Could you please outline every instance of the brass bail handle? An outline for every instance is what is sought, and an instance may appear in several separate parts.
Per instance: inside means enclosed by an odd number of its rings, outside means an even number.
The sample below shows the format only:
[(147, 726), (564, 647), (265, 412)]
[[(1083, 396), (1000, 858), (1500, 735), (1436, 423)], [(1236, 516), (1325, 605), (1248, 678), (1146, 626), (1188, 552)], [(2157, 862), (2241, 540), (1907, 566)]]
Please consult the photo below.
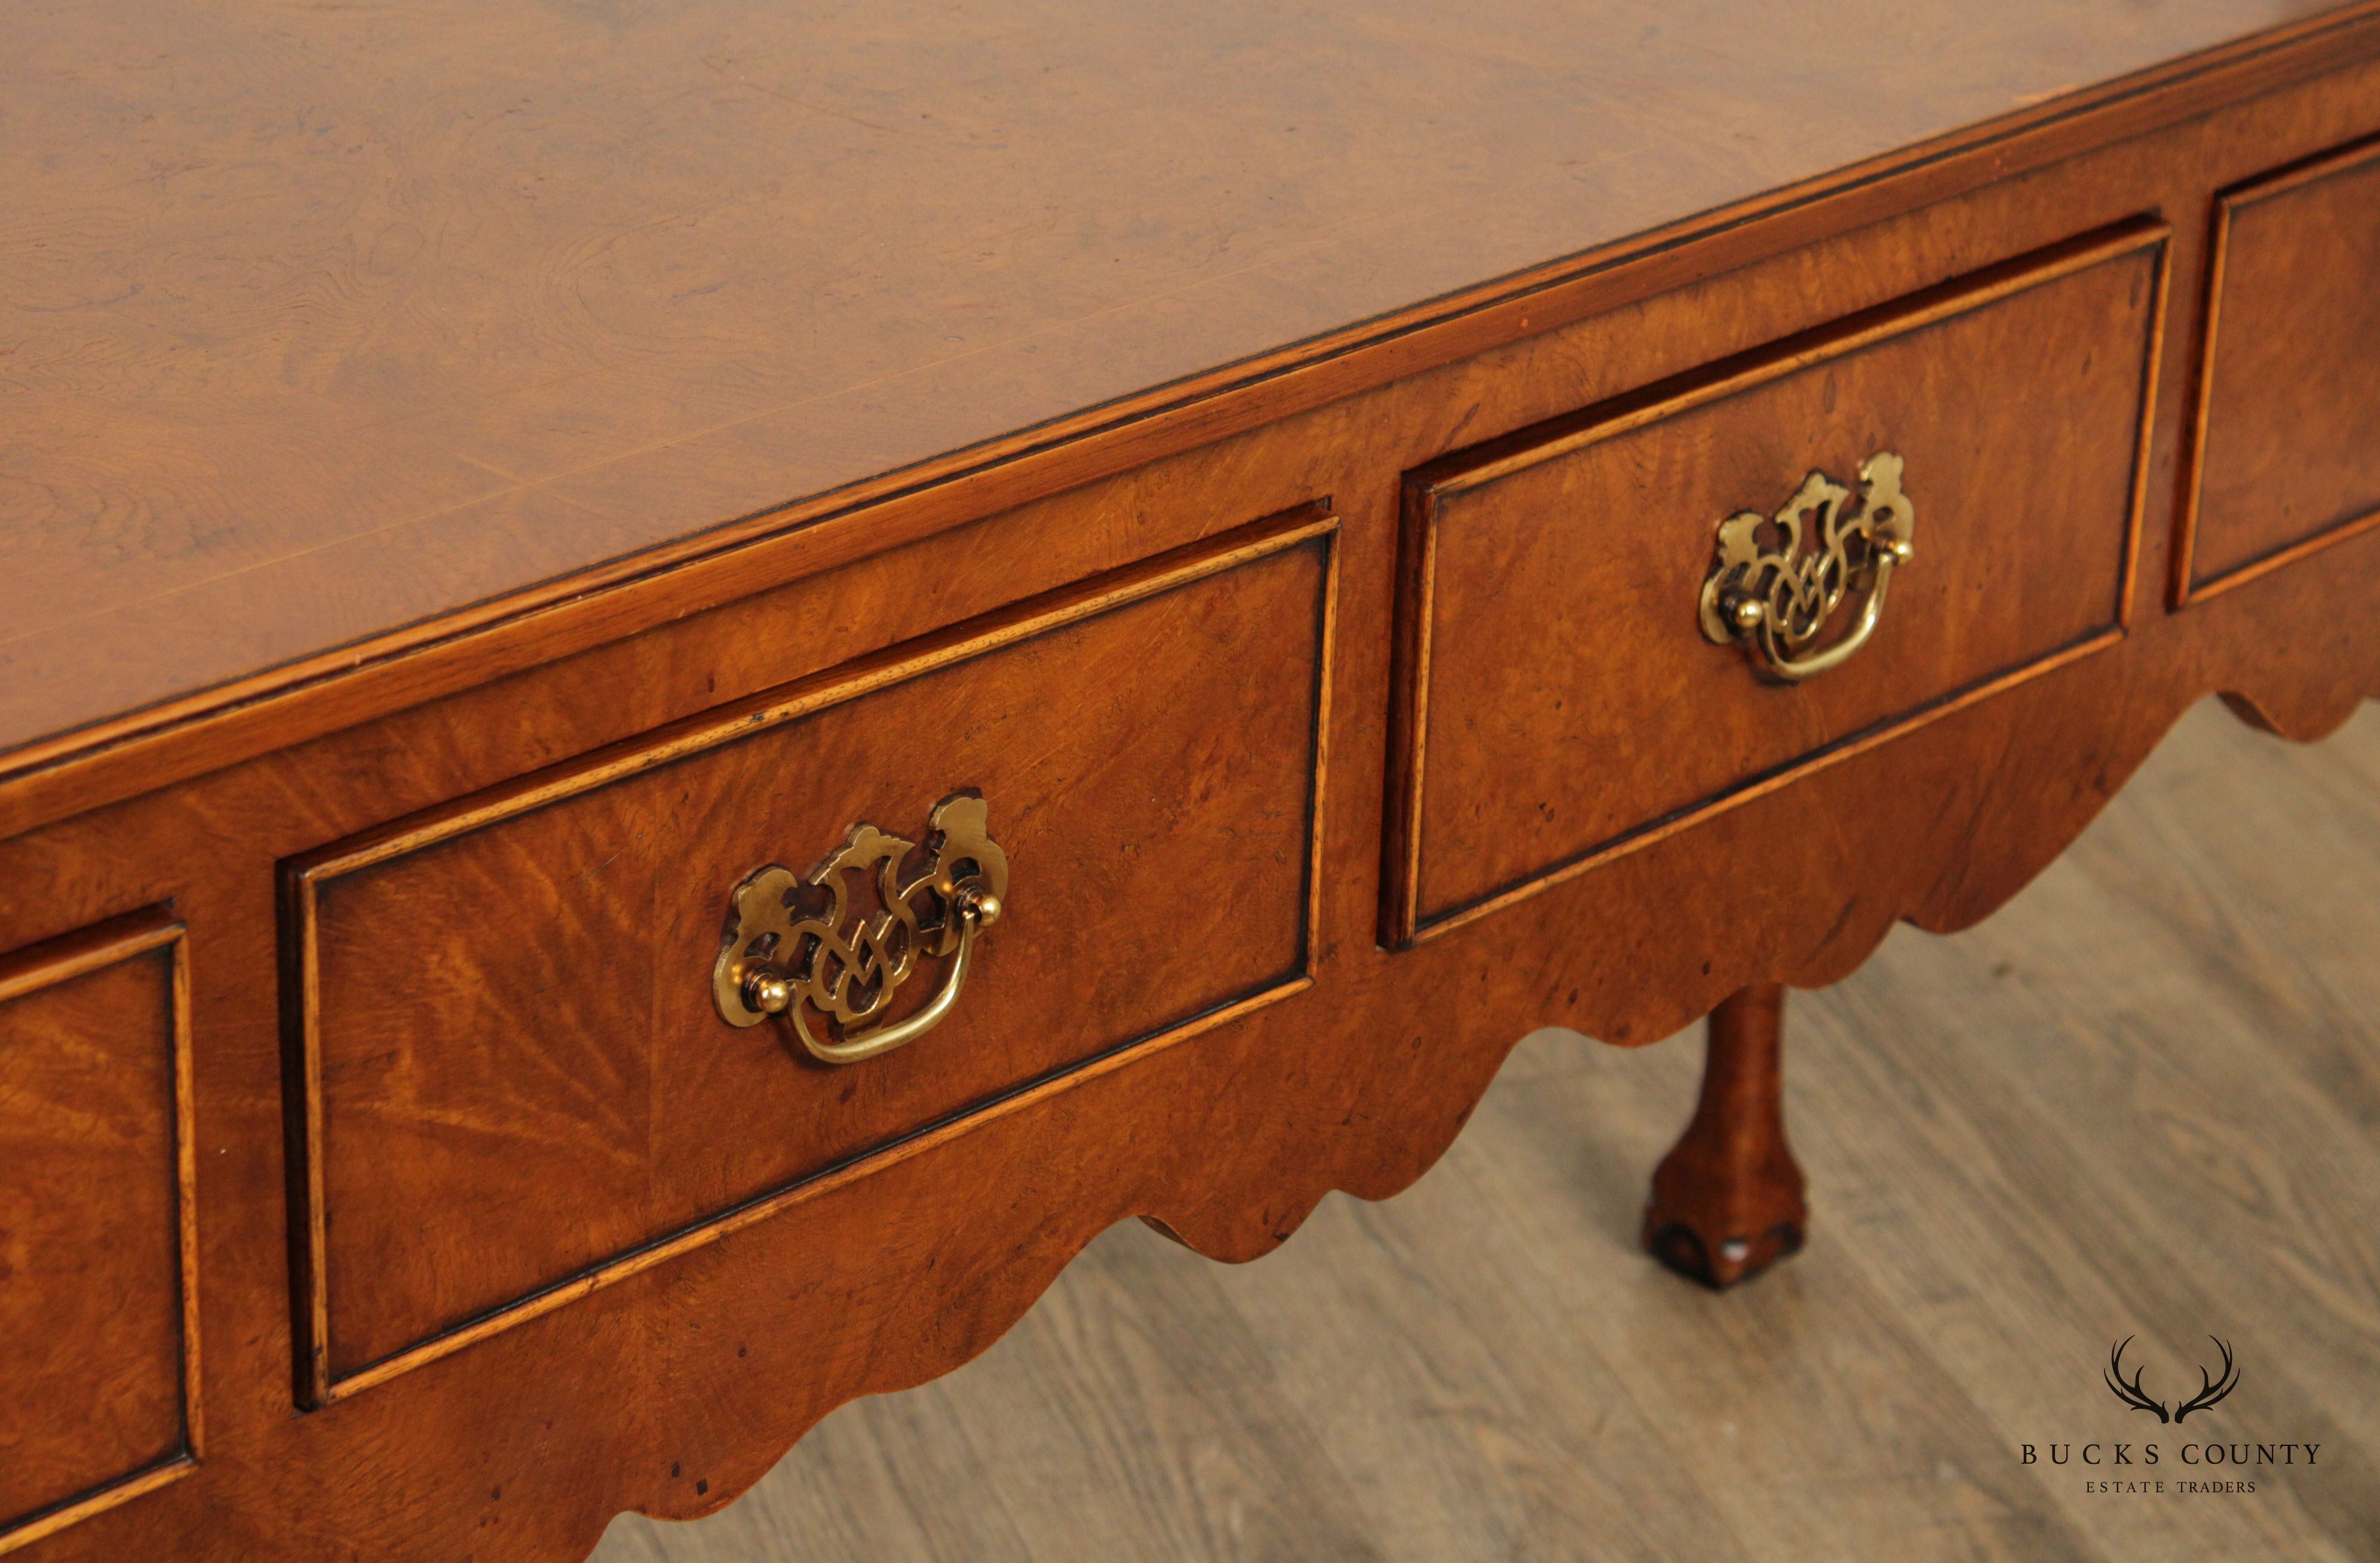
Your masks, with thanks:
[[(1795, 494), (1774, 515), (1741, 511), (1719, 523), (1716, 553), (1700, 595), (1699, 615), (1703, 632), (1716, 645), (1744, 645), (1765, 674), (1785, 682), (1799, 682), (1840, 665), (1862, 649), (1881, 619), (1893, 573), (1913, 560), (1913, 506), (1901, 489), (1902, 457), (1881, 451), (1860, 464), (1858, 503), (1848, 488), (1820, 471), (1811, 470)], [(1864, 598), (1857, 617), (1837, 640), (1818, 650), (1805, 650), (1824, 638), (1841, 602), (1856, 590)]]
[[(724, 937), (713, 975), (713, 1001), (727, 1023), (743, 1028), (777, 1017), (810, 1056), (832, 1065), (857, 1062), (911, 1043), (947, 1018), (961, 998), (978, 935), (1001, 917), (1009, 872), (1005, 854), (989, 836), (986, 806), (978, 794), (962, 792), (939, 803), (929, 817), (921, 868), (902, 877), (918, 854), (918, 844), (864, 823), (852, 828), (844, 845), (804, 878), (773, 863), (749, 873), (733, 892)], [(924, 1006), (899, 1022), (880, 1021), (924, 958), (949, 958), (942, 984)]]

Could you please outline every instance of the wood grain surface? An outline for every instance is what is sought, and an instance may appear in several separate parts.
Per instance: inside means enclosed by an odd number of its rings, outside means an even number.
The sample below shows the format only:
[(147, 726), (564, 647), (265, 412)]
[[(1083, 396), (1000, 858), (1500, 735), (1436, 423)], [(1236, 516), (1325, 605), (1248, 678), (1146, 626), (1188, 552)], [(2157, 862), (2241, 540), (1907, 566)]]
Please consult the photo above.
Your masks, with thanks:
[[(1788, 1115), (1817, 1208), (1810, 1250), (1721, 1298), (1683, 1284), (1633, 1250), (1642, 1178), (1694, 1101), (1700, 1050), (1692, 1033), (1633, 1054), (1550, 1030), (1524, 1042), (1441, 1166), (1390, 1205), (1328, 1199), (1288, 1249), (1248, 1268), (1214, 1267), (1129, 1225), (1102, 1235), (1006, 1341), (957, 1375), (840, 1411), (735, 1507), (695, 1525), (616, 1521), (593, 1563), (831, 1563), (831, 1559), (1316, 1558), (2105, 1559), (2366, 1558), (2380, 1551), (2380, 712), (2310, 749), (2267, 743), (2208, 705), (2194, 711), (2069, 855), (1990, 922), (1948, 940), (1904, 929), (1841, 986), (1793, 998)], [(2169, 1446), (2204, 1426), (2206, 1438), (2320, 1441), (2318, 1465), (2261, 1479), (2254, 1496), (2086, 1494), (2079, 1467), (2022, 1466), (2021, 1444), (2159, 1436)], [(2188, 1388), (2207, 1331), (2231, 1337), (2242, 1367), (2239, 1391), (2176, 1430), (2119, 1407), (2097, 1378), (2111, 1340), (2138, 1332), (2152, 1390)]]
[[(1821, 987), (1852, 974), (1898, 924), (1964, 928), (2018, 892), (2092, 820), (2180, 714), (2209, 694), (2289, 737), (2322, 737), (2380, 687), (2380, 535), (2365, 534), (2184, 612), (2141, 612), (2117, 645), (1990, 696), (1405, 951), (1378, 941), (1402, 475), (1431, 461), (2143, 213), (2168, 213), (2175, 300), (2204, 297), (2206, 214), (2215, 191), (2380, 129), (2380, 65), (2297, 38), (2286, 80), (2229, 65), (2144, 122), (2114, 106), (2043, 108), (2029, 139), (1912, 153), (1854, 200), (1762, 217), (1760, 241), (1646, 239), (1632, 269), (1493, 305), (1487, 340), (1415, 325), (1351, 382), (1316, 362), (1292, 395), (1135, 419), (1099, 461), (950, 485), (562, 603), (395, 662), (207, 720), (190, 744), (0, 777), (0, 950), (14, 951), (137, 908), (167, 905), (188, 930), (208, 1456), (193, 1475), (43, 1537), (38, 1559), (580, 1558), (619, 1511), (688, 1518), (722, 1507), (836, 1405), (945, 1374), (994, 1344), (1090, 1241), (1125, 1217), (1148, 1216), (1210, 1258), (1250, 1259), (1282, 1244), (1331, 1190), (1384, 1199), (1415, 1181), (1451, 1144), (1522, 1035), (1556, 1023), (1623, 1046), (1658, 1039), (1755, 984)], [(960, 624), (1317, 503), (1340, 520), (1310, 987), (1208, 1030), (1162, 1032), (787, 1191), (747, 1225), (601, 1286), (582, 1273), (547, 1313), (308, 1412), (292, 1394), (306, 1333), (292, 1327), (291, 1173), (306, 1165), (282, 969), (284, 867), (676, 725), (751, 710)], [(2167, 579), (2196, 321), (2170, 317), (2149, 446), (2142, 578)], [(1257, 668), (1311, 665), (1311, 607), (1269, 625)], [(1110, 987), (1086, 1029), (1126, 1035), (1136, 995)], [(555, 1225), (617, 1218), (584, 1196), (552, 1201)], [(1239, 876), (1219, 872), (1175, 891), (1228, 903)], [(890, 769), (834, 797), (909, 795)], [(1814, 1243), (1828, 1232), (1826, 1169), (1814, 1165)], [(1629, 1149), (1636, 1188), (1660, 1143)]]
[[(2167, 256), (2162, 225), (2132, 224), (2093, 241), (2022, 260), (1433, 464), (1409, 477), (1400, 623), (1414, 672), (1400, 680), (1402, 809), (1391, 834), (1390, 929), (1402, 942), (1649, 837), (1648, 827), (1706, 817), (1748, 788), (1839, 756), (1864, 736), (1935, 717), (1965, 690), (2036, 672), (2114, 635), (2131, 618), (2127, 587), (2147, 454)], [(1780, 688), (1757, 675), (1738, 648), (1710, 645), (1690, 616), (1711, 566), (1713, 517), (1779, 510), (1813, 469), (1854, 484), (1861, 463), (1882, 451), (1904, 457), (1918, 561), (1901, 573), (1857, 673)]]
[[(773, 723), (730, 712), (706, 724), (711, 743), (666, 765), (650, 758), (661, 739), (531, 783), (494, 809), (471, 799), (358, 853), (336, 845), (306, 867), (307, 1038), (320, 1160), (310, 1194), (329, 1241), (312, 1267), (327, 1293), (322, 1394), (358, 1370), (631, 1250), (684, 1235), (855, 1157), (1116, 1048), (1304, 987), (1308, 977), (1330, 536), (1303, 513), (1256, 539), (1243, 531), (1148, 572), (1129, 596), (1091, 582), (1055, 625), (1030, 610), (947, 636), (904, 682), (846, 677)], [(1001, 927), (985, 935), (960, 1008), (928, 1038), (858, 1068), (796, 1061), (776, 1025), (728, 1032), (700, 981), (719, 948), (725, 889), (771, 861), (813, 867), (860, 821), (917, 839), (935, 800), (978, 789), (1014, 873)], [(944, 980), (930, 960), (916, 991)]]
[(190, 1134), (188, 987), (179, 925), (162, 910), (149, 908), (0, 960), (0, 1551), (191, 1472), (200, 1440)]
[(2329, 422), (2323, 412), (2342, 404), (2371, 407), (2380, 385), (2380, 301), (2369, 281), (2380, 273), (2380, 139), (2366, 139), (2226, 191), (2216, 201), (2204, 356), (2176, 597), (2183, 601), (2234, 584), (2380, 522), (2380, 427), (2372, 417)]
[(1056, 0), (975, 14), (919, 3), (820, 9), (728, 0), (666, 8), (440, 5), (388, 13), (248, 2), (195, 12), (115, 3), (11, 13), (0, 159), (0, 296), (7, 299), (0, 414), (0, 751), (248, 677), (820, 494), (2013, 115), (2324, 9), (2299, 0), (2176, 0), (2162, 6), (1882, 4), (1687, 11), (1645, 0), (1336, 10), (1247, 3), (1151, 12)]

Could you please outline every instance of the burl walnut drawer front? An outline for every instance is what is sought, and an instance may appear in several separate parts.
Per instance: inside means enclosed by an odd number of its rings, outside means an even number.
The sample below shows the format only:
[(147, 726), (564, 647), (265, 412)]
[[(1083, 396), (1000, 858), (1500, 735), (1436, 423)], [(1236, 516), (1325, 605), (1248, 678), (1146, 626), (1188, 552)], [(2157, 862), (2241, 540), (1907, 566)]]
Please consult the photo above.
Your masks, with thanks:
[[(1144, 1038), (1178, 1036), (1306, 986), (1335, 521), (1307, 509), (1057, 593), (291, 863), (283, 880), (299, 1187), (301, 1393), (318, 1402), (375, 1382), (732, 1230), (819, 1187), (817, 1176)], [(794, 889), (795, 877), (832, 878), (853, 901), (842, 955), (818, 951), (809, 975), (861, 1001), (900, 963), (901, 934), (858, 932), (979, 825), (969, 860), (1000, 858), (998, 917), (973, 929), (964, 972), (931, 925), (908, 932), (915, 967), (877, 1018), (889, 1024), (944, 999), (948, 1012), (908, 1045), (844, 1065), (811, 1055), (844, 1035), (816, 998), (774, 1020), (733, 1011), (739, 988), (716, 989), (731, 893), (762, 865), (789, 868), (738, 915), (825, 915), (824, 885)]]
[[(2143, 220), (2041, 252), (1435, 463), (1407, 477), (1384, 925), (1392, 944), (1451, 927), (1999, 685), (2114, 640), (2127, 619), (2166, 262), (2165, 227)], [(1761, 576), (1755, 554), (1840, 597), (1799, 660), (1727, 620), (1751, 594), (1718, 588)], [(1798, 546), (1771, 519), (1797, 506)], [(1886, 568), (1877, 551), (1903, 546), (1909, 562)]]
[(2380, 137), (2251, 180), (2216, 197), (2205, 331), (2197, 382), (2193, 491), (2177, 559), (2175, 597), (2179, 602), (2235, 584), (2380, 523), (2380, 429), (2365, 410), (2380, 402)]
[(189, 1472), (198, 1450), (197, 1351), (187, 982), (182, 928), (167, 913), (135, 914), (0, 959), (0, 1553)]

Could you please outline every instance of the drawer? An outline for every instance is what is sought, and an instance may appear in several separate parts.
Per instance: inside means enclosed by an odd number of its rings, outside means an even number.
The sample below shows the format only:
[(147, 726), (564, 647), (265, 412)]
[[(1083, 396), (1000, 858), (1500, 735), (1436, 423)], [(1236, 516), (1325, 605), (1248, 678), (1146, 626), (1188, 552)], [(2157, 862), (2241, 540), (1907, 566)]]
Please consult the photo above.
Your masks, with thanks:
[(198, 1447), (196, 1307), (187, 987), (182, 927), (164, 911), (137, 914), (0, 959), (0, 1552), (190, 1472)]
[[(1336, 521), (1310, 508), (1065, 589), (317, 852), (284, 866), (283, 913), (300, 1278), (300, 1396), (316, 1404), (382, 1380), (722, 1235), (885, 1152), (1078, 1067), (1158, 1037), (1178, 1038), (1306, 987), (1316, 890), (1314, 859)], [(940, 870), (999, 891), (999, 917), (968, 928)], [(775, 1019), (742, 1001), (744, 978), (774, 974), (796, 997)], [(907, 1045), (849, 1063), (830, 1057), (941, 1014)]]
[[(1408, 474), (1405, 488), (1382, 923), (1387, 942), (1401, 945), (1486, 913), (1997, 688), (2114, 641), (2127, 620), (2166, 266), (2166, 228), (2143, 220), (2038, 252), (1629, 395), (1446, 457)], [(1838, 565), (1847, 589), (1785, 667), (1845, 652), (1873, 594), (1860, 526), (1888, 496), (1862, 491), (1861, 470), (1874, 457), (1880, 485), (1895, 456), (1914, 545), (1855, 655), (1815, 677), (1779, 678), (1755, 648), (1706, 632), (1705, 599), (1726, 536), (1756, 551), (1780, 546), (1777, 517), (1814, 480), (1837, 484)], [(1767, 580), (1824, 563), (1822, 515), (1812, 510)]]
[(2174, 597), (2178, 604), (2240, 582), (2380, 523), (2380, 137), (2237, 186), (2216, 198), (2207, 307), (2193, 423), (2195, 457), (2176, 563)]

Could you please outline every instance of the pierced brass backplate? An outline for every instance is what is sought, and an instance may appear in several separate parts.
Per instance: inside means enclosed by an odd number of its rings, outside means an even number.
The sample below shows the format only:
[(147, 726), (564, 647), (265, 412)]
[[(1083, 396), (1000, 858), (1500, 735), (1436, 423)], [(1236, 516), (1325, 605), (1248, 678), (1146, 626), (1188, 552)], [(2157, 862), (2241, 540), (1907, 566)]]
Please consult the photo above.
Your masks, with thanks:
[[(1007, 890), (1008, 859), (988, 834), (987, 805), (970, 791), (945, 799), (932, 809), (922, 846), (864, 823), (852, 827), (844, 843), (804, 879), (773, 863), (753, 871), (734, 891), (713, 980), (714, 1002), (728, 1023), (742, 1028), (779, 1016), (809, 1055), (828, 1063), (849, 1063), (883, 1053), (917, 1038), (947, 1016), (960, 996), (977, 936), (999, 917)], [(951, 958), (942, 986), (925, 1006), (898, 1023), (882, 1023), (899, 991), (927, 958)]]
[[(1840, 664), (1864, 646), (1881, 617), (1892, 572), (1913, 559), (1913, 506), (1901, 490), (1902, 457), (1881, 451), (1860, 464), (1860, 504), (1852, 509), (1850, 490), (1820, 471), (1811, 470), (1795, 494), (1772, 516), (1743, 510), (1718, 524), (1717, 552), (1700, 596), (1700, 621), (1706, 637), (1717, 644), (1743, 644), (1765, 672), (1784, 681), (1799, 681)], [(1802, 654), (1822, 637), (1843, 598), (1860, 588), (1865, 594), (1860, 616), (1841, 637), (1821, 650)]]

